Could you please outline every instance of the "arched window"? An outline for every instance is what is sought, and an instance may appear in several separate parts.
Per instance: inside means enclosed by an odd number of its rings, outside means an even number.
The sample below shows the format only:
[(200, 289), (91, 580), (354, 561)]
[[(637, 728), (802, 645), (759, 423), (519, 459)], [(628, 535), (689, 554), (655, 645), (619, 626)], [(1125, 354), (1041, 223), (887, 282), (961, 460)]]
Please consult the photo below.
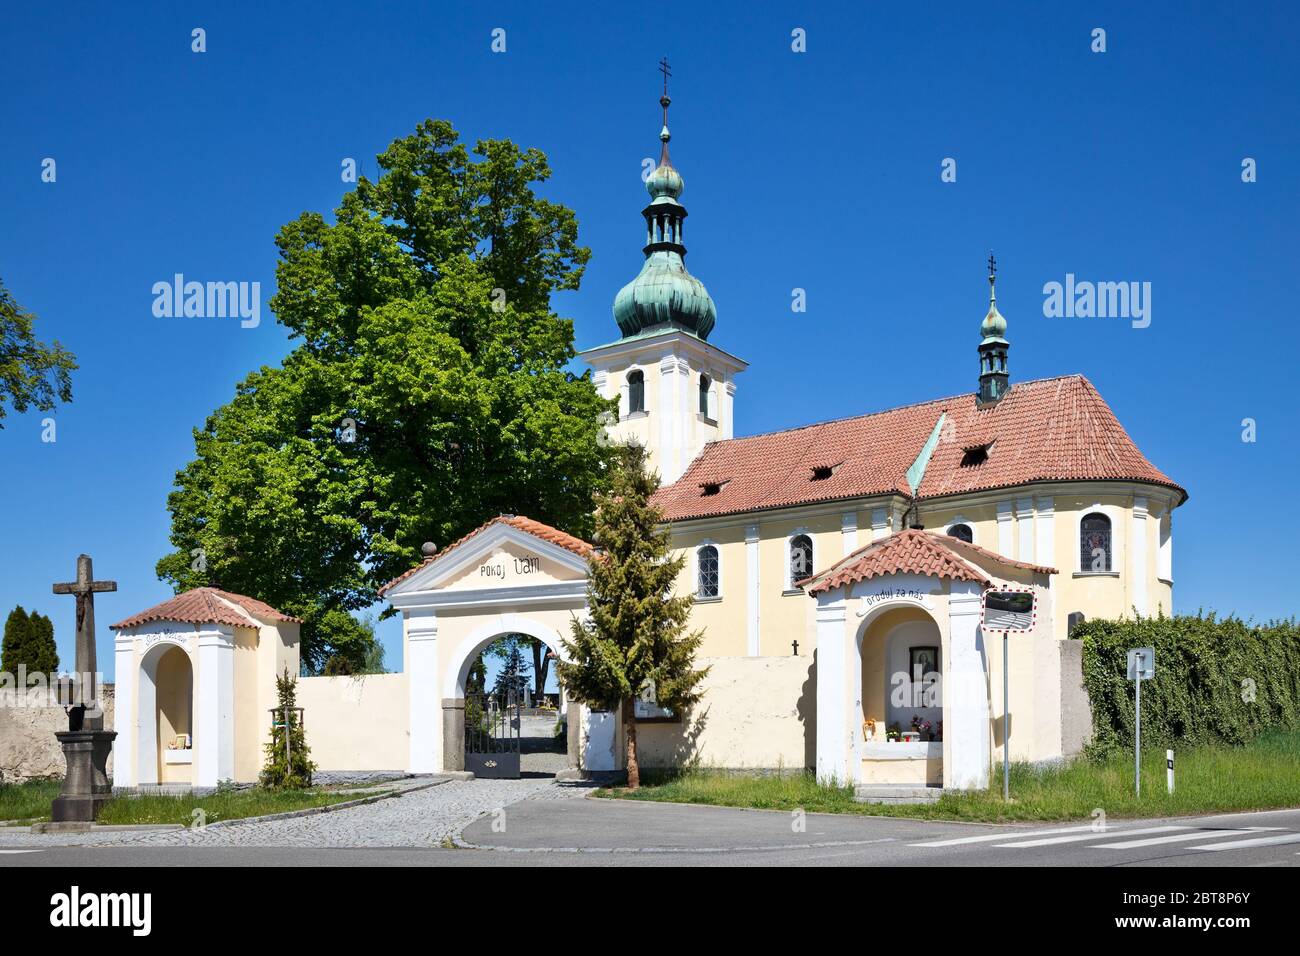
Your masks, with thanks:
[(699, 413), (707, 418), (712, 418), (710, 410), (710, 390), (712, 383), (708, 375), (701, 374), (699, 380)]
[(1085, 572), (1108, 572), (1112, 570), (1112, 554), (1111, 521), (1106, 515), (1094, 512), (1083, 517), (1080, 524), (1080, 571)]
[(813, 544), (811, 538), (806, 534), (797, 534), (790, 539), (788, 556), (789, 560), (789, 570), (788, 587), (793, 588), (795, 584), (813, 574)]
[(717, 548), (712, 545), (706, 545), (697, 549), (697, 597), (704, 598), (711, 598), (719, 596), (719, 557)]
[(627, 375), (628, 394), (628, 414), (645, 411), (645, 396), (644, 373), (639, 370), (634, 370)]
[(969, 525), (963, 523), (955, 524), (948, 528), (947, 535), (968, 543), (973, 543), (973, 532)]

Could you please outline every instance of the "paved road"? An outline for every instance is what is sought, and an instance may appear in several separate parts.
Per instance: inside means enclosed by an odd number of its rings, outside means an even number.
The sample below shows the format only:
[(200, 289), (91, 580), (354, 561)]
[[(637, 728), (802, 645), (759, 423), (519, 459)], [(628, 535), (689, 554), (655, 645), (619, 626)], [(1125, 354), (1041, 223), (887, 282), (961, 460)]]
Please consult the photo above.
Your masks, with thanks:
[[(0, 866), (85, 865), (141, 866), (204, 865), (556, 866), (576, 863), (603, 866), (709, 865), (1122, 866), (1300, 866), (1300, 810), (1177, 819), (1114, 822), (1101, 831), (1088, 822), (1036, 825), (996, 826), (821, 814), (797, 816), (790, 813), (579, 798), (588, 791), (547, 780), (515, 781), (455, 781), (362, 807), (295, 819), (165, 833), (99, 833), (80, 837), (0, 832)], [(458, 833), (461, 848), (447, 848)]]

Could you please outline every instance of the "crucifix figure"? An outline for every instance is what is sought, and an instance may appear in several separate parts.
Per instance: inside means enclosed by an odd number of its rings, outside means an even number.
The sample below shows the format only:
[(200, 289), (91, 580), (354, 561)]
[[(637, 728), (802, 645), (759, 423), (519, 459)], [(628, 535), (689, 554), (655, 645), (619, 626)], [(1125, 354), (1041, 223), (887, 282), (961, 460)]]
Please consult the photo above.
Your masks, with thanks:
[[(98, 700), (94, 615), (94, 594), (98, 592), (113, 592), (118, 588), (115, 581), (95, 581), (93, 577), (92, 558), (82, 553), (77, 560), (77, 576), (74, 582), (53, 584), (53, 593), (76, 595), (76, 633), (73, 706), (69, 712), (71, 730), (103, 730), (103, 714)], [(89, 710), (92, 716), (85, 716)]]

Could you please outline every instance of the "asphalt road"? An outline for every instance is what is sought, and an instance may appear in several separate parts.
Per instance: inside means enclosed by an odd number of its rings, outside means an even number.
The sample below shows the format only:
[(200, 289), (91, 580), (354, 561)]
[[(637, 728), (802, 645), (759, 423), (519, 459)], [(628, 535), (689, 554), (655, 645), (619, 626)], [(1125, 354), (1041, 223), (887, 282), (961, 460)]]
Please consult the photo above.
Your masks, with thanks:
[(1111, 821), (1104, 831), (1091, 822), (998, 826), (820, 814), (797, 816), (784, 812), (587, 799), (556, 801), (522, 801), (472, 823), (463, 832), (461, 848), (312, 848), (281, 846), (214, 847), (54, 846), (0, 851), (0, 867), (53, 866), (571, 866), (576, 864), (598, 866), (961, 866), (1194, 867), (1198, 866), (1289, 867), (1300, 865), (1300, 810), (1172, 819)]

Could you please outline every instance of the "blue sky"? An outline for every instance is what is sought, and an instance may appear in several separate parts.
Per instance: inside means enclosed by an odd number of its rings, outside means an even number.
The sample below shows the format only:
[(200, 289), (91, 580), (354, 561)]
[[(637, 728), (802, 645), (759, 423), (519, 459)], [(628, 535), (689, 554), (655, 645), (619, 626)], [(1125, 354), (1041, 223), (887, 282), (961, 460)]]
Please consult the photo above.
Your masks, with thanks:
[[(545, 150), (555, 171), (544, 193), (576, 210), (592, 260), (581, 289), (556, 300), (584, 348), (616, 337), (610, 301), (641, 264), (641, 159), (657, 153), (659, 57), (672, 59), (673, 159), (685, 178), (690, 269), (707, 284), (720, 313), (711, 341), (751, 361), (737, 394), (737, 434), (766, 431), (975, 389), (977, 327), (986, 307), (985, 256), (996, 250), (1013, 380), (1085, 372), (1149, 458), (1191, 491), (1175, 522), (1175, 610), (1214, 609), (1262, 619), (1296, 612), (1288, 518), (1296, 469), (1297, 239), (1300, 64), (1292, 49), (1300, 18), (1293, 5), (1161, 4), (1139, 12), (1118, 4), (706, 4), (613, 10), (554, 3), (349, 4), (171, 4), (11, 6), (0, 43), (0, 278), (39, 319), (38, 330), (76, 352), (75, 402), (56, 411), (57, 442), (41, 442), (41, 414), (9, 415), (0, 436), (0, 612), (20, 603), (53, 616), (64, 666), (72, 661), (73, 602), (50, 595), (50, 582), (70, 579), (82, 550), (121, 588), (98, 599), (100, 668), (112, 675), (110, 623), (170, 595), (152, 569), (169, 544), (165, 494), (192, 451), (191, 432), (251, 368), (279, 361), (291, 346), (266, 309), (256, 330), (222, 319), (154, 318), (151, 287), (179, 272), (194, 280), (261, 282), (263, 302), (274, 292), (275, 231), (304, 210), (332, 211), (344, 190), (339, 163), (351, 156), (373, 177), (374, 155), (425, 117), (449, 118), (466, 138), (504, 137)], [(1123, 319), (1043, 317), (1043, 286), (1070, 273), (1083, 280), (1151, 282), (1151, 325), (1140, 329)], [(392, 621), (382, 627), (391, 665), (400, 665), (400, 633)], [(190, 52), (193, 28), (207, 30), (207, 53)], [(807, 312), (790, 311), (792, 288), (806, 289)], [(1243, 158), (1257, 161), (1258, 182), (1242, 183)], [(941, 162), (956, 159), (957, 182), (940, 182)], [(45, 157), (57, 160), (57, 182), (40, 181)], [(1257, 442), (1240, 440), (1245, 417), (1257, 420)], [(806, 53), (791, 51), (793, 29), (806, 30)], [(506, 52), (491, 52), (493, 29), (505, 29)], [(1106, 30), (1106, 52), (1090, 51), (1096, 27)]]

